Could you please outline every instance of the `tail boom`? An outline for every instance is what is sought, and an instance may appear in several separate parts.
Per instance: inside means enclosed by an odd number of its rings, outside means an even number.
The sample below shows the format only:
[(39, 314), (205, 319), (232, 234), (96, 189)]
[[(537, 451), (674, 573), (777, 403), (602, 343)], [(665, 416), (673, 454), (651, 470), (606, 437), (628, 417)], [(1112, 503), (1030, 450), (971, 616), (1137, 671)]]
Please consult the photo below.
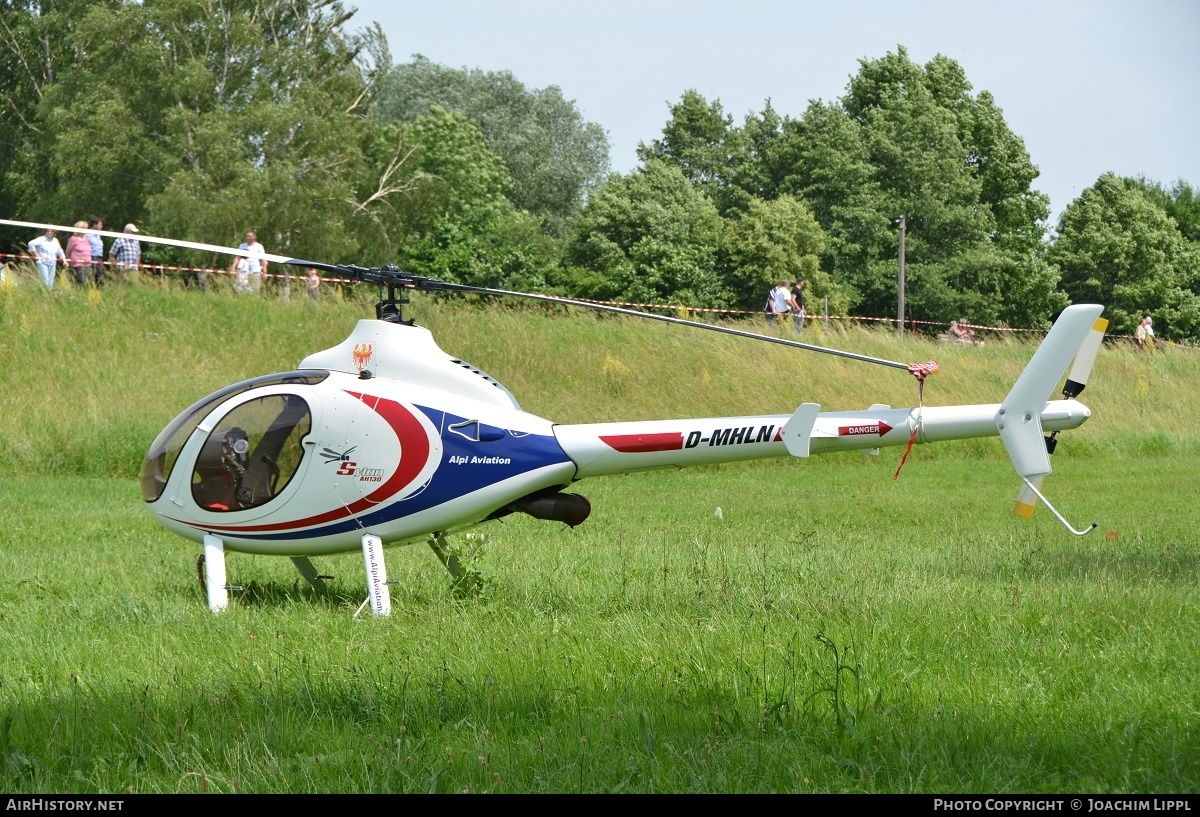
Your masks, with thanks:
[[(916, 443), (925, 443), (999, 435), (994, 419), (1001, 406), (997, 404), (827, 412), (813, 412), (814, 404), (805, 404), (795, 414), (571, 425), (556, 425), (554, 431), (560, 445), (577, 466), (576, 479), (637, 471), (789, 456), (789, 448), (802, 449), (789, 435), (796, 419), (797, 435), (807, 434), (807, 455), (905, 445), (917, 429)], [(1076, 401), (1058, 400), (1047, 403), (1041, 415), (1041, 427), (1053, 431), (1077, 428), (1090, 417), (1089, 409)]]
[[(1107, 322), (1099, 317), (1102, 306), (1082, 304), (1065, 308), (1002, 403), (901, 409), (875, 405), (864, 411), (820, 412), (818, 404), (803, 403), (792, 416), (782, 415), (554, 426), (554, 432), (564, 452), (576, 465), (576, 479), (635, 471), (787, 456), (800, 457), (851, 450), (873, 450), (887, 446), (1000, 436), (1023, 485), (1015, 510), (1022, 516), (1030, 516), (1038, 499), (1075, 535), (1084, 535), (1097, 525), (1080, 531), (1070, 526), (1039, 490), (1043, 476), (1051, 472), (1049, 457), (1056, 432), (1078, 428), (1092, 416), (1090, 410), (1074, 398), (1082, 391), (1101, 344)], [(1063, 400), (1048, 399), (1065, 373), (1068, 377)]]

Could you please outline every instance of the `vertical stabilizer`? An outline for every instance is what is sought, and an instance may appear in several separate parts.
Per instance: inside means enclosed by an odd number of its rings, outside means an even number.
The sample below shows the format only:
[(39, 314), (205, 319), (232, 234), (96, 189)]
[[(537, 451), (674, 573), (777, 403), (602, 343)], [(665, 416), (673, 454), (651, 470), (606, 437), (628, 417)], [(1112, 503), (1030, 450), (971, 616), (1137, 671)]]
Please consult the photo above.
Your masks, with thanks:
[(810, 455), (810, 446), (811, 436), (820, 408), (819, 404), (813, 403), (803, 403), (782, 427), (781, 431), (784, 443), (791, 456), (805, 458)]
[(1052, 393), (1092, 331), (1104, 307), (1097, 305), (1081, 304), (1068, 307), (1060, 316), (1002, 403), (995, 417), (995, 425), (1018, 474), (1024, 479), (1050, 473), (1049, 455), (1042, 434), (1041, 415)]

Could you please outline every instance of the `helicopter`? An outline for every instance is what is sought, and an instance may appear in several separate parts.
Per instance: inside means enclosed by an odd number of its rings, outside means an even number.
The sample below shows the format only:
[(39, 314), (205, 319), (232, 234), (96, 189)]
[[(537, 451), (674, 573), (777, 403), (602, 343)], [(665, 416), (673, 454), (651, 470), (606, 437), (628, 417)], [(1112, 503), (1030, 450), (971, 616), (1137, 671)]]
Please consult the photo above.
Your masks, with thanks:
[[(291, 371), (265, 374), (226, 386), (185, 408), (151, 443), (140, 470), (141, 495), (149, 511), (164, 527), (203, 546), (198, 568), (213, 613), (229, 607), (226, 551), (288, 557), (314, 587), (324, 585), (311, 557), (362, 550), (370, 611), (384, 617), (391, 611), (384, 547), (426, 541), (456, 580), (464, 570), (446, 537), (516, 512), (574, 527), (586, 521), (592, 508), (584, 496), (565, 490), (587, 477), (788, 456), (797, 457), (999, 435), (1022, 484), (1013, 511), (1028, 519), (1040, 501), (1073, 535), (1085, 536), (1098, 526), (1075, 529), (1040, 491), (1059, 432), (1079, 428), (1092, 414), (1077, 398), (1085, 387), (1107, 327), (1102, 305), (1077, 304), (1063, 310), (1001, 404), (895, 407), (877, 404), (860, 411), (821, 411), (818, 403), (804, 402), (791, 414), (561, 425), (523, 410), (514, 395), (486, 372), (441, 350), (430, 331), (403, 316), (408, 293), (447, 291), (531, 299), (681, 324), (906, 370), (921, 383), (938, 369), (937, 363), (907, 364), (718, 325), (567, 298), (458, 284), (407, 272), (391, 265), (370, 268), (308, 261), (254, 252), (267, 261), (321, 270), (380, 287), (375, 319), (361, 319), (342, 343), (307, 356)], [(252, 253), (226, 247), (138, 234), (141, 241), (242, 256)], [(120, 237), (121, 233), (1, 220), (0, 224)], [(1061, 399), (1049, 399), (1066, 373)]]

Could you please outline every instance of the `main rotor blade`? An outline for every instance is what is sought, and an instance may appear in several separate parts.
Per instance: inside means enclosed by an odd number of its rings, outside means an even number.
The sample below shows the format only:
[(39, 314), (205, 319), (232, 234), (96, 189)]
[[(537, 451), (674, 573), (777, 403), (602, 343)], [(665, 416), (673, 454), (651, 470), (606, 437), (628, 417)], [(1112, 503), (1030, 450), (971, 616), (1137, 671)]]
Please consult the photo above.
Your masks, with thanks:
[(312, 267), (362, 281), (396, 285), (410, 289), (440, 291), (453, 291), (500, 296), (514, 297), (573, 306), (703, 329), (909, 371), (909, 364), (804, 343), (783, 338), (635, 310), (561, 297), (458, 284), (405, 272), (397, 267), (365, 268), (354, 265), (338, 265), (315, 262), (266, 253), (255, 253), (224, 246), (144, 235), (5, 219), (0, 219), (0, 224), (12, 226), (123, 238), (133, 237), (139, 241), (242, 257), (253, 255), (264, 260), (301, 267)]
[(777, 344), (905, 370), (909, 370), (909, 364), (804, 343), (797, 341), (689, 320), (556, 296), (544, 295), (450, 283), (433, 279), (415, 277), (413, 283), (405, 285), (417, 289), (444, 290), (513, 297), (567, 305), (698, 328)]

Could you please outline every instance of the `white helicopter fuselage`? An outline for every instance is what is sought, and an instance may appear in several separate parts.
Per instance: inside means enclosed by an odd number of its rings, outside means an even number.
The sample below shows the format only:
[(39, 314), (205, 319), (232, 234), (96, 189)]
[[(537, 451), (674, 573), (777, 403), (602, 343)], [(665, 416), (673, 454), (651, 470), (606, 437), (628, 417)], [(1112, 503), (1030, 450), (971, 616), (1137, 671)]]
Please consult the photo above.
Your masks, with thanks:
[[(586, 499), (559, 491), (581, 478), (643, 470), (902, 445), (914, 436), (916, 443), (997, 435), (998, 404), (896, 409), (878, 405), (862, 411), (820, 412), (816, 404), (804, 404), (794, 414), (564, 425), (524, 412), (509, 392), (487, 374), (441, 351), (426, 328), (378, 320), (362, 320), (343, 344), (305, 358), (296, 371), (235, 384), (187, 409), (156, 441), (143, 467), (143, 494), (153, 514), (169, 529), (196, 541), (218, 536), (227, 549), (251, 553), (303, 557), (358, 550), (366, 534), (387, 545), (414, 541), (462, 529), (516, 510), (577, 525), (588, 514)], [(1091, 415), (1075, 400), (1046, 401), (1040, 417), (1043, 430), (1075, 429)]]

